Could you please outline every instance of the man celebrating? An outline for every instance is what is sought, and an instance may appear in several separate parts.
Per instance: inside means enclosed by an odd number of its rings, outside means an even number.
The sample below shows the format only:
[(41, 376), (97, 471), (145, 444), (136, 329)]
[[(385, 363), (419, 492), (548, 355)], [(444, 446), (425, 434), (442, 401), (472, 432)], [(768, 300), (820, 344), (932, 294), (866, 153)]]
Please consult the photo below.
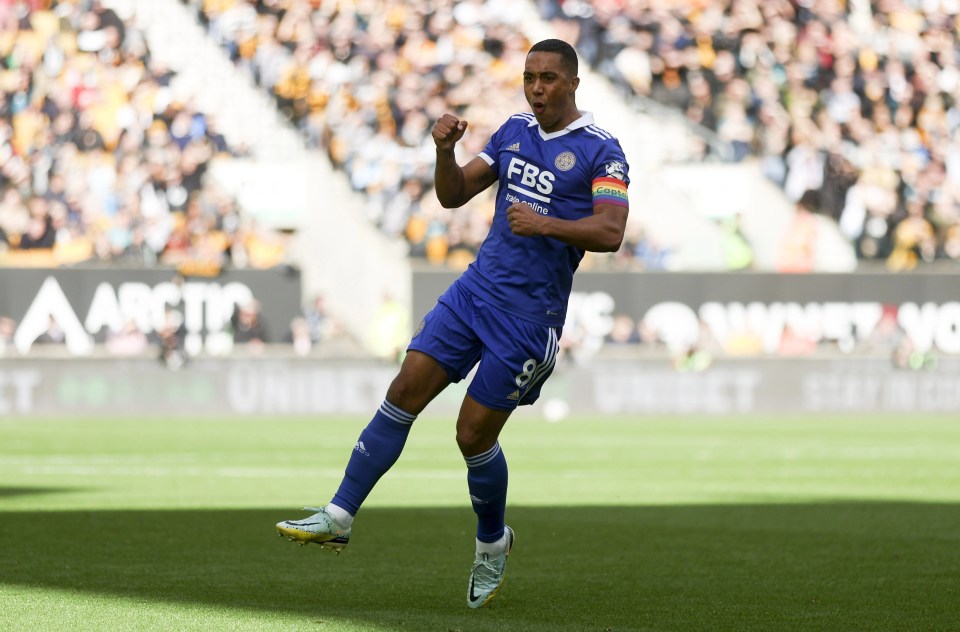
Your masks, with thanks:
[(461, 407), (456, 426), (457, 443), (466, 462), (469, 494), (477, 517), (476, 550), (467, 588), (467, 605), (475, 609), (489, 602), (499, 590), (515, 535), (505, 521), (508, 473), (506, 461), (497, 437), (516, 406), (533, 404), (554, 367), (574, 274), (585, 251), (614, 252), (621, 246), (628, 214), (628, 165), (617, 138), (594, 124), (592, 115), (577, 109), (578, 61), (574, 49), (562, 40), (550, 39), (535, 44), (528, 53), (523, 74), (524, 94), (533, 112), (512, 115), (492, 137), (483, 152), (463, 166), (457, 164), (453, 150), (468, 128), (467, 122), (445, 113), (432, 130), (437, 152), (434, 188), (443, 207), (457, 208), (497, 182), (496, 215), (474, 262), (446, 291), (420, 325), (376, 415), (360, 435), (340, 486), (330, 503), (305, 519), (278, 522), (278, 533), (300, 543), (314, 542), (337, 552), (349, 543), (353, 518), (376, 483), (398, 459), (415, 418), (447, 385), (460, 381), (478, 367)]

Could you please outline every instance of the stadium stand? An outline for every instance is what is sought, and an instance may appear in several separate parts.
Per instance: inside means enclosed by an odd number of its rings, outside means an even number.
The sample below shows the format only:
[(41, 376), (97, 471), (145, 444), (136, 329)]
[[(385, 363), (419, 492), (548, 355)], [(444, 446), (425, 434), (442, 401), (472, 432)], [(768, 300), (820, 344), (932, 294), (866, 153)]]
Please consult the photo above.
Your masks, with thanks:
[(462, 264), (472, 258), (485, 233), (493, 207), (490, 195), (474, 201), (465, 212), (453, 213), (440, 207), (432, 193), (433, 146), (428, 131), (441, 112), (452, 109), (470, 121), (472, 130), (463, 151), (476, 154), (506, 112), (525, 108), (515, 68), (521, 64), (529, 42), (511, 23), (518, 17), (514, 6), (503, 2), (455, 3), (434, 12), (427, 2), (323, 4), (312, 6), (309, 2), (258, 3), (228, 2), (189, 2), (212, 38), (274, 98), (278, 108), (303, 134), (309, 146), (324, 149), (333, 165), (346, 172), (351, 188), (365, 195), (364, 215), (390, 237), (406, 237), (411, 254), (434, 263)]
[[(218, 126), (227, 137), (249, 148), (249, 157), (212, 163), (209, 174), (214, 181), (236, 196), (241, 207), (264, 224), (292, 233), (286, 255), (300, 266), (304, 297), (330, 296), (330, 310), (337, 320), (350, 323), (352, 330), (361, 338), (370, 334), (383, 291), (389, 290), (405, 304), (410, 304), (410, 266), (402, 244), (387, 237), (365, 217), (369, 201), (336, 172), (325, 154), (308, 148), (301, 135), (282, 117), (272, 97), (255, 83), (250, 73), (233, 63), (180, 0), (110, 0), (144, 27), (154, 53), (179, 71), (170, 84), (176, 94), (190, 94), (207, 111), (216, 113)], [(355, 260), (358, 251), (364, 252), (364, 266), (351, 266), (350, 274), (344, 274), (344, 266)], [(356, 293), (356, 287), (369, 288), (369, 292)], [(350, 297), (349, 302), (336, 297)]]
[[(304, 199), (347, 201), (335, 179), (316, 176), (330, 170), (304, 150), (300, 137), (289, 128), (266, 97), (228, 72), (217, 77), (216, 68), (234, 68), (218, 48), (193, 45), (192, 20), (178, 2), (125, 0), (42, 1), (0, 4), (3, 33), (0, 44), (7, 55), (0, 77), (0, 129), (3, 133), (0, 185), (0, 265), (17, 267), (86, 266), (176, 268), (189, 275), (212, 275), (222, 268), (268, 268), (307, 258), (303, 251), (318, 250), (341, 262), (355, 255), (351, 243), (369, 243), (371, 267), (349, 277), (327, 272), (324, 280), (304, 269), (304, 296), (349, 292), (349, 282), (382, 283), (408, 302), (409, 272), (389, 244), (379, 244), (364, 228), (369, 222), (344, 220), (333, 206), (300, 225), (295, 221), (305, 215)], [(352, 306), (354, 322), (364, 325), (364, 314), (375, 314), (380, 295), (374, 294), (367, 305), (359, 296)], [(386, 263), (373, 263), (381, 255)]]
[[(10, 61), (4, 69), (0, 124), (4, 133), (0, 241), (8, 265), (100, 263), (181, 267), (196, 272), (226, 266), (269, 267), (285, 261), (304, 262), (304, 296), (348, 296), (350, 287), (331, 269), (355, 256), (347, 244), (370, 243), (368, 264), (354, 271), (375, 298), (388, 288), (403, 304), (409, 304), (409, 259), (457, 269), (469, 263), (486, 232), (493, 201), (484, 195), (456, 214), (440, 207), (431, 191), (433, 151), (428, 130), (438, 113), (452, 110), (472, 122), (461, 153), (475, 154), (506, 112), (526, 109), (515, 70), (531, 41), (551, 35), (576, 40), (585, 62), (581, 106), (614, 123), (634, 167), (632, 228), (620, 254), (586, 258), (583, 267), (637, 270), (777, 270), (792, 272), (851, 269), (853, 255), (903, 271), (940, 259), (960, 260), (954, 104), (948, 96), (956, 65), (945, 42), (950, 32), (947, 10), (851, 3), (845, 12), (752, 0), (682, 5), (579, 1), (319, 2), (301, 0), (87, 0), (79, 2), (34, 1), (25, 15), (4, 4), (2, 45)], [(334, 300), (330, 311), (366, 331), (379, 305), (359, 297), (348, 313)], [(307, 327), (300, 321), (289, 338), (307, 340)]]
[[(553, 0), (537, 3), (542, 15), (559, 35), (575, 40), (589, 65), (611, 79), (627, 95), (683, 113), (712, 142), (684, 145), (678, 159), (724, 157), (751, 162), (794, 203), (809, 189), (821, 192), (811, 247), (827, 269), (848, 268), (837, 232), (853, 245), (860, 260), (885, 262), (890, 271), (913, 269), (919, 262), (955, 258), (958, 228), (951, 88), (957, 71), (951, 54), (950, 16), (938, 7), (911, 9), (852, 3), (847, 10), (796, 7), (787, 2), (690, 3), (674, 6), (616, 1), (591, 3)], [(422, 143), (431, 120), (444, 106), (475, 122), (476, 139), (497, 122), (496, 110), (463, 95), (492, 94), (501, 106), (520, 103), (514, 79), (502, 73), (529, 42), (520, 4), (495, 2), (319, 4), (304, 2), (190, 2), (214, 38), (273, 96), (281, 112), (348, 174), (352, 187), (368, 195), (367, 216), (389, 235), (405, 235), (414, 254), (435, 263), (462, 265), (476, 249), (490, 211), (489, 199), (477, 201), (469, 213), (452, 214), (436, 207), (429, 193), (430, 148)], [(783, 212), (772, 222), (740, 202), (719, 214), (722, 223), (712, 233), (716, 247), (722, 250), (729, 216), (740, 214), (753, 244), (772, 251), (756, 258), (759, 265), (776, 266), (776, 251), (793, 215)], [(668, 226), (639, 226), (617, 261), (643, 260), (655, 266), (666, 259), (663, 253), (649, 262), (650, 238), (667, 235), (668, 251), (683, 248), (683, 240), (703, 243), (704, 235), (672, 235)], [(659, 206), (691, 206), (668, 191)], [(683, 267), (708, 266), (708, 262), (682, 259)]]
[(884, 262), (890, 271), (910, 270), (938, 259), (957, 261), (957, 236), (960, 217), (960, 145), (956, 143), (958, 66), (956, 53), (958, 9), (953, 2), (805, 3), (751, 0), (660, 4), (622, 1), (539, 0), (541, 15), (574, 41), (589, 63), (630, 95), (674, 108), (734, 146), (736, 160), (757, 160), (766, 176), (780, 186), (791, 201), (798, 201), (808, 189), (820, 191), (817, 212), (836, 221), (862, 261)]
[[(212, 39), (273, 98), (280, 113), (301, 131), (310, 146), (324, 149), (335, 166), (345, 172), (353, 189), (365, 195), (365, 215), (390, 237), (404, 236), (413, 257), (458, 268), (470, 261), (486, 231), (492, 204), (488, 195), (473, 201), (465, 211), (452, 213), (439, 207), (429, 191), (433, 154), (427, 131), (439, 112), (450, 109), (470, 121), (473, 129), (461, 150), (466, 156), (477, 152), (504, 112), (525, 109), (516, 73), (511, 73), (532, 39), (544, 36), (549, 25), (538, 17), (532, 4), (496, 2), (323, 3), (180, 0), (194, 11)], [(630, 109), (622, 96), (598, 80), (581, 92), (583, 105), (592, 110), (605, 110), (598, 118), (615, 122), (635, 171), (635, 209), (627, 242), (617, 257), (589, 255), (584, 265), (652, 269), (725, 269), (726, 223), (738, 215), (755, 250), (754, 267), (771, 270), (775, 265), (778, 238), (788, 225), (792, 205), (777, 191), (767, 191), (758, 170), (734, 165), (704, 167), (692, 178), (681, 163), (733, 154), (735, 144), (662, 108), (651, 115)], [(751, 196), (733, 195), (718, 205), (714, 182), (746, 181)], [(822, 256), (820, 269), (848, 269), (851, 265), (840, 242)], [(828, 247), (831, 225), (818, 232)], [(689, 183), (702, 180), (694, 196)], [(661, 173), (666, 163), (675, 174)]]
[(3, 249), (1, 264), (11, 266), (52, 266), (90, 263), (139, 266), (164, 265), (198, 272), (219, 270), (222, 266), (267, 268), (283, 262), (287, 253), (281, 235), (263, 228), (241, 212), (234, 199), (205, 175), (213, 161), (242, 153), (242, 148), (228, 145), (212, 118), (188, 100), (178, 100), (169, 87), (175, 73), (152, 55), (141, 29), (121, 19), (116, 12), (95, 0), (89, 3), (56, 2), (12, 3), (0, 4), (1, 46), (5, 62), (0, 78), (0, 136), (3, 140), (0, 174), (0, 239)]

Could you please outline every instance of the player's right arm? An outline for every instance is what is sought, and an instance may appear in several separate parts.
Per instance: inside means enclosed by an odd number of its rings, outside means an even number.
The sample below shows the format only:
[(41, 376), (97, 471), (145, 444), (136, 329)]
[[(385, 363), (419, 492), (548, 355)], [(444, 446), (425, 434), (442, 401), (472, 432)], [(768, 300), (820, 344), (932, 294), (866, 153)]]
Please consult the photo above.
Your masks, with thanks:
[(435, 169), (435, 187), (438, 199), (444, 208), (456, 208), (463, 205), (481, 191), (487, 188), (497, 180), (496, 174), (485, 161), (477, 157), (461, 167), (456, 161), (454, 149), (456, 144), (462, 137), (467, 127), (467, 123), (450, 114), (444, 114), (435, 124), (432, 132), (437, 154)]

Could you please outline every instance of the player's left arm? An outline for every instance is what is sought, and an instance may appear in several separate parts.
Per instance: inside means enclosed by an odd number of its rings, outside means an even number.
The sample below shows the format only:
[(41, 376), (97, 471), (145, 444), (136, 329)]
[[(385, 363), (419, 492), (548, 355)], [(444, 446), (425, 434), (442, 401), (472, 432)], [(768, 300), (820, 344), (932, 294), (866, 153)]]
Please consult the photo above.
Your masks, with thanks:
[(512, 232), (517, 235), (527, 237), (540, 236), (553, 238), (586, 251), (601, 252), (616, 252), (621, 246), (624, 236), (628, 214), (628, 207), (624, 204), (603, 202), (594, 204), (592, 214), (576, 220), (566, 220), (539, 214), (526, 203), (520, 202), (511, 205), (507, 210), (507, 216)]
[(577, 219), (564, 219), (538, 213), (525, 203), (515, 203), (506, 211), (512, 232), (519, 236), (540, 236), (553, 238), (583, 250), (597, 252), (617, 252), (624, 240), (629, 208), (627, 189), (629, 185), (628, 166), (619, 143), (615, 141), (603, 143), (590, 171), (592, 179), (589, 183), (592, 200), (592, 212)]

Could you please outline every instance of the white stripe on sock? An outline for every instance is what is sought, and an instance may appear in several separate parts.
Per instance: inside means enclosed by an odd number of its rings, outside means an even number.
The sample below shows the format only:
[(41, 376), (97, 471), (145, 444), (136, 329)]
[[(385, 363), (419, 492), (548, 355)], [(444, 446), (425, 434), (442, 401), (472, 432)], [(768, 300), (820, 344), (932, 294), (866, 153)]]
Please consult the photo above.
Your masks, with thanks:
[(482, 454), (471, 457), (466, 457), (465, 461), (468, 467), (478, 467), (490, 462), (499, 454), (501, 449), (498, 441), (492, 448)]
[(384, 400), (379, 409), (381, 413), (400, 424), (411, 425), (416, 418), (416, 415), (410, 414), (387, 401)]

